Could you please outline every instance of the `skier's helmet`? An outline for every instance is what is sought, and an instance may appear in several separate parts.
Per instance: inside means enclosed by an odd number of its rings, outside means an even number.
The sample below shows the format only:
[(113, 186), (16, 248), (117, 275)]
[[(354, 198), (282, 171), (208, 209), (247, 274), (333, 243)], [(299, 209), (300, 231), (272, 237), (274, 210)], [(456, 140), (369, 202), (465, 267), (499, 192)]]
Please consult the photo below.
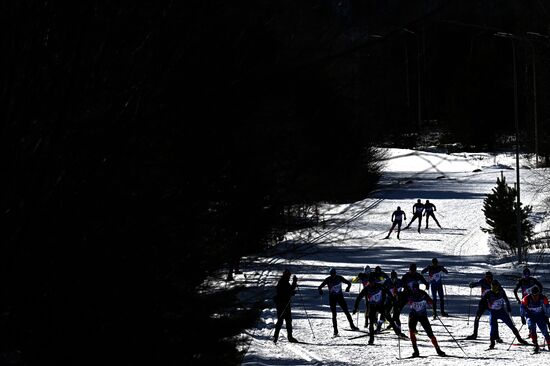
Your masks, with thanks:
[(290, 270), (289, 269), (285, 269), (283, 272), (283, 276), (290, 276), (291, 274)]
[(336, 275), (336, 270), (335, 268), (331, 268), (329, 271), (329, 273), (331, 276)]
[(438, 259), (437, 258), (433, 258), (432, 260), (432, 264), (435, 265), (439, 264), (438, 263)]
[(375, 268), (375, 272), (378, 273), (382, 272), (381, 267), (380, 266), (376, 266)]
[(416, 271), (417, 267), (416, 263), (411, 263), (409, 267), (409, 270), (412, 271)]
[(366, 274), (367, 274), (371, 272), (371, 267), (369, 265), (365, 265), (363, 273), (364, 272)]
[(540, 292), (540, 290), (538, 286), (536, 285), (534, 285), (531, 289), (531, 294), (536, 295), (538, 295)]
[(529, 277), (531, 273), (530, 272), (529, 268), (527, 267), (526, 266), (523, 270), (523, 277)]
[(428, 200), (426, 200), (426, 204), (430, 203), (430, 201)]
[(397, 278), (397, 274), (393, 269), (390, 274), (390, 276), (392, 279)]
[(400, 206), (397, 206), (397, 209), (398, 211), (401, 210)]
[(419, 199), (418, 198), (417, 203), (421, 203), (421, 199)]
[(488, 271), (485, 274), (485, 278), (487, 279), (491, 279), (491, 280), (493, 279), (493, 275), (492, 272)]

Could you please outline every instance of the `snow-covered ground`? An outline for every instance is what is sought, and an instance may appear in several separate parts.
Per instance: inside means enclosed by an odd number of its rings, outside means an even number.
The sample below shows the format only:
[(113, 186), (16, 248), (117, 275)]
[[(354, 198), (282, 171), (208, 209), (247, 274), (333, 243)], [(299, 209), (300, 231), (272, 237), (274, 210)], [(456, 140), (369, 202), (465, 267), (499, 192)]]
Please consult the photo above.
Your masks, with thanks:
[[(442, 154), (396, 149), (391, 149), (379, 190), (363, 201), (325, 207), (324, 224), (311, 234), (292, 233), (271, 252), (246, 264), (244, 277), (239, 275), (236, 279), (265, 297), (266, 307), (256, 327), (246, 331), (247, 343), (243, 365), (357, 365), (361, 364), (388, 365), (437, 363), (445, 365), (489, 365), (495, 362), (519, 365), (550, 360), (550, 351), (531, 356), (532, 347), (513, 346), (507, 350), (514, 337), (505, 324), (498, 325), (504, 343), (489, 352), (489, 329), (487, 312), (482, 318), (478, 339), (474, 341), (463, 340), (471, 333), (480, 290), (470, 290), (468, 282), (482, 278), (489, 269), (503, 285), (511, 301), (515, 323), (520, 327), (519, 308), (512, 291), (522, 267), (517, 265), (516, 258), (496, 251), (490, 244), (489, 236), (479, 228), (485, 224), (482, 208), (484, 196), (491, 191), (502, 172), (511, 186), (516, 180), (514, 155), (462, 154)], [(380, 266), (388, 274), (394, 269), (400, 278), (408, 269), (410, 263), (416, 262), (419, 270), (430, 264), (435, 256), (450, 272), (445, 277), (446, 309), (452, 316), (430, 321), (441, 347), (450, 357), (439, 358), (420, 325), (418, 339), (420, 354), (425, 358), (407, 359), (413, 351), (409, 340), (399, 342), (392, 332), (386, 331), (375, 337), (375, 345), (367, 345), (368, 337), (356, 337), (366, 334), (351, 330), (343, 313), (338, 307), (339, 337), (334, 338), (327, 296), (321, 297), (316, 290), (332, 266), (350, 281), (367, 263), (371, 267)], [(294, 335), (301, 343), (287, 343), (284, 325), (277, 345), (272, 340), (276, 312), (271, 298), (277, 281), (285, 267), (299, 278), (298, 294), (292, 300)], [(421, 233), (411, 229), (402, 232), (400, 241), (394, 232), (389, 240), (383, 240), (389, 229), (391, 215), (398, 205), (406, 212), (408, 221), (412, 218), (411, 209), (417, 199), (428, 200), (437, 206), (436, 216), (443, 228), (439, 229), (432, 221), (426, 231), (423, 220)], [(520, 169), (522, 203), (533, 206), (533, 212), (538, 219), (537, 229), (546, 228), (546, 212), (540, 198), (531, 191), (529, 183), (537, 179), (536, 170)], [(543, 248), (530, 251), (528, 261), (534, 275), (547, 287), (550, 268)], [(354, 284), (350, 292), (345, 294), (350, 311), (361, 285)], [(401, 316), (403, 331), (407, 334), (407, 307)], [(362, 314), (353, 320), (364, 331)], [(527, 330), (524, 326), (520, 333), (527, 338)]]

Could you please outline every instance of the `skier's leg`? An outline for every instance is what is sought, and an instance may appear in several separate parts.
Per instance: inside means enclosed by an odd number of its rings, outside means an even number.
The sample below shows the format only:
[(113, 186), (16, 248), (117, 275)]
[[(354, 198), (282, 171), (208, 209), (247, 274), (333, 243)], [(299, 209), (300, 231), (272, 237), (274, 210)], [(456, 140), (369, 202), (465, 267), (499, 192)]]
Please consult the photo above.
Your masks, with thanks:
[(398, 228), (397, 226), (397, 236), (398, 240), (400, 238), (400, 234), (402, 222), (400, 221), (398, 221), (397, 224)]
[(352, 329), (356, 328), (353, 322), (353, 320), (350, 313), (349, 312), (347, 304), (343, 295), (339, 295), (338, 298), (338, 303), (342, 309), (346, 316), (350, 325), (351, 329)]
[(413, 214), (413, 216), (411, 220), (405, 228), (406, 229), (408, 229), (412, 224), (415, 220), (417, 216), (416, 214)]
[(285, 305), (276, 304), (277, 316), (277, 321), (275, 327), (274, 336), (273, 341), (276, 343), (278, 339), (280, 330), (285, 317), (284, 316)]
[(292, 323), (292, 317), (290, 303), (287, 308), (284, 316), (286, 325), (287, 334), (287, 338), (289, 341), (293, 339), (292, 332), (293, 334)]
[(434, 221), (435, 221), (439, 228), (441, 228), (441, 226), (437, 219), (436, 218), (434, 213), (431, 214), (431, 215)]
[[(443, 283), (440, 283), (438, 288), (438, 292), (440, 299), (440, 303), (441, 315), (446, 316), (445, 308), (445, 304), (443, 287)], [(434, 301), (434, 307), (435, 305), (435, 299)]]
[(365, 299), (365, 303), (366, 303), (364, 315), (365, 315), (365, 323), (364, 327), (367, 328), (369, 323), (368, 318), (369, 320), (369, 310), (368, 303)]
[[(516, 337), (519, 343), (523, 344), (527, 344), (527, 342), (522, 338), (509, 315), (502, 309), (499, 313), (499, 318), (511, 329), (513, 333)], [(535, 332), (536, 334), (536, 330), (535, 328)]]
[(498, 338), (497, 333), (498, 335), (498, 327), (497, 318), (498, 318), (494, 312), (492, 311), (490, 311), (489, 319), (490, 329), (490, 338), (491, 342), (493, 342)]
[(387, 238), (389, 238), (391, 234), (394, 229), (395, 225), (396, 227), (396, 223), (395, 220), (392, 224), (392, 225), (386, 237)]
[(329, 303), (332, 315), (332, 320), (334, 332), (335, 335), (339, 334), (338, 333), (337, 321), (336, 304), (337, 302), (336, 297), (335, 295), (329, 295)]
[(437, 290), (437, 286), (436, 284), (432, 284), (431, 287), (431, 291), (433, 303), (433, 308), (434, 320), (437, 315), (437, 309), (436, 311), (437, 305), (437, 297), (438, 293)]
[(374, 337), (375, 331), (374, 324), (376, 323), (377, 319), (377, 312), (375, 307), (371, 306), (369, 313), (369, 344), (373, 344), (374, 342)]
[(417, 357), (419, 355), (419, 351), (418, 350), (416, 336), (415, 332), (418, 321), (416, 317), (412, 316), (409, 315), (408, 328), (409, 326), (409, 336), (412, 344), (413, 350), (413, 357)]
[(430, 214), (426, 214), (425, 219), (426, 223), (425, 221), (425, 228), (427, 229), (429, 225), (429, 218)]

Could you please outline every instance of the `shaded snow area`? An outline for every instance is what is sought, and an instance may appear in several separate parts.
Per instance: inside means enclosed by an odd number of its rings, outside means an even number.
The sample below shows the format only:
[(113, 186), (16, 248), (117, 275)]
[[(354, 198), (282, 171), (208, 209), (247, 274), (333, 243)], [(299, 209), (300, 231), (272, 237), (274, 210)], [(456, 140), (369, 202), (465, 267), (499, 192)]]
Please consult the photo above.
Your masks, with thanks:
[[(491, 192), (502, 172), (511, 186), (516, 181), (515, 162), (513, 155), (463, 154), (441, 154), (391, 148), (379, 189), (364, 201), (324, 207), (323, 223), (312, 232), (288, 234), (285, 240), (264, 256), (245, 260), (244, 274), (236, 277), (237, 283), (248, 287), (242, 296), (264, 296), (266, 306), (255, 328), (247, 330), (243, 335), (247, 340), (243, 365), (398, 365), (405, 364), (478, 365), (511, 364), (519, 365), (550, 360), (549, 349), (532, 356), (533, 347), (512, 345), (514, 337), (511, 331), (499, 321), (500, 336), (505, 341), (489, 351), (488, 312), (481, 319), (478, 340), (464, 340), (473, 331), (473, 321), (480, 296), (480, 288), (469, 289), (468, 283), (482, 278), (486, 271), (491, 271), (503, 285), (511, 302), (514, 323), (520, 328), (519, 308), (512, 291), (523, 267), (516, 264), (517, 258), (495, 250), (492, 239), (480, 229), (485, 223), (482, 207), (485, 195)], [(399, 341), (393, 332), (387, 330), (375, 336), (374, 345), (368, 345), (363, 313), (352, 317), (360, 331), (352, 331), (343, 312), (338, 308), (339, 337), (334, 337), (327, 295), (320, 296), (317, 289), (332, 267), (350, 281), (368, 264), (371, 268), (379, 266), (387, 273), (394, 269), (400, 278), (408, 270), (410, 262), (416, 262), (419, 270), (429, 265), (434, 257), (450, 271), (444, 278), (448, 317), (433, 320), (429, 309), (429, 319), (441, 348), (449, 357), (439, 357), (422, 328), (418, 326), (418, 344), (421, 358), (409, 359), (413, 351), (409, 339)], [(301, 343), (288, 343), (284, 324), (277, 345), (272, 340), (277, 314), (272, 300), (277, 282), (285, 268), (297, 275), (299, 287), (292, 301), (294, 335)], [(430, 200), (437, 208), (435, 214), (443, 228), (438, 228), (431, 220), (429, 229), (422, 221), (421, 233), (417, 233), (417, 221), (397, 239), (395, 232), (385, 241), (392, 213), (398, 205), (407, 213), (407, 224), (412, 217), (412, 207), (417, 199)], [(533, 215), (537, 220), (536, 231), (546, 230), (547, 217), (542, 198), (533, 193), (529, 183), (538, 180), (536, 170), (521, 169), (521, 199), (524, 204), (533, 206)], [(527, 259), (532, 272), (545, 286), (550, 286), (549, 269), (545, 249), (532, 249)], [(350, 292), (344, 294), (351, 311), (361, 285), (353, 284)], [(407, 318), (408, 310), (406, 306), (401, 317), (404, 333), (408, 335)], [(524, 325), (520, 333), (527, 339), (527, 329)], [(364, 310), (364, 300), (359, 310)]]

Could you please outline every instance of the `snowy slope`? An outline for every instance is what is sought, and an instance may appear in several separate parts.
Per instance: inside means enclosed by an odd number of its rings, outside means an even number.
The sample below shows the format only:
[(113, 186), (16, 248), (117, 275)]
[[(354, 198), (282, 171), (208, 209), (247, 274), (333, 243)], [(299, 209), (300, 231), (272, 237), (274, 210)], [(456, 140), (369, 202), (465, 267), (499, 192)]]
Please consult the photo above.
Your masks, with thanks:
[[(312, 364), (353, 365), (365, 364), (388, 365), (438, 363), (446, 365), (490, 365), (496, 360), (501, 364), (527, 364), (531, 357), (539, 361), (550, 360), (550, 351), (531, 356), (532, 347), (513, 346), (506, 351), (514, 336), (504, 324), (499, 327), (504, 344), (498, 344), (495, 350), (487, 351), (489, 335), (488, 314), (481, 319), (478, 341), (467, 341), (463, 339), (472, 332), (473, 320), (479, 298), (479, 287), (471, 292), (467, 282), (479, 279), (490, 269), (504, 286), (512, 303), (514, 319), (519, 329), (519, 307), (515, 302), (512, 290), (521, 269), (515, 262), (516, 258), (495, 253), (489, 244), (488, 236), (479, 229), (485, 222), (481, 209), (485, 195), (490, 192), (502, 171), (511, 185), (515, 182), (514, 161), (513, 156), (477, 154), (439, 154), (397, 149), (391, 149), (379, 190), (367, 199), (349, 204), (325, 207), (325, 225), (308, 238), (294, 232), (275, 251), (246, 265), (246, 279), (240, 278), (243, 284), (262, 292), (266, 299), (266, 308), (255, 329), (249, 329), (245, 335), (248, 341), (243, 365), (308, 365)], [(351, 331), (343, 313), (338, 309), (339, 337), (333, 339), (331, 317), (327, 296), (320, 297), (316, 288), (328, 274), (328, 269), (333, 266), (342, 275), (351, 280), (367, 264), (373, 268), (378, 265), (388, 274), (393, 269), (402, 277), (411, 262), (416, 262), (419, 270), (430, 264), (434, 256), (451, 272), (444, 278), (447, 303), (446, 309), (452, 316), (430, 321), (442, 348), (451, 357), (439, 358), (421, 327), (418, 336), (420, 354), (429, 358), (406, 359), (413, 351), (409, 340), (399, 342), (394, 334), (387, 331), (375, 337), (375, 345), (367, 346), (368, 337), (354, 338), (365, 333)], [(284, 267), (299, 277), (299, 290), (292, 302), (294, 336), (304, 343), (292, 344), (287, 342), (284, 326), (277, 344), (271, 342), (276, 312), (271, 298), (277, 281)], [(411, 209), (417, 199), (429, 200), (437, 206), (436, 216), (444, 228), (440, 229), (430, 221), (430, 229), (424, 230), (424, 221), (420, 234), (411, 229), (402, 232), (400, 241), (394, 232), (389, 240), (383, 240), (389, 229), (391, 213), (399, 206), (412, 218)], [(545, 212), (537, 197), (529, 192), (529, 181), (533, 179), (534, 171), (522, 168), (522, 202), (534, 206), (533, 212), (544, 218)], [(535, 276), (546, 286), (549, 268), (546, 264), (544, 251), (533, 251), (528, 259)], [(360, 285), (355, 283), (345, 298), (351, 310)], [(406, 307), (401, 317), (404, 332), (408, 335)], [(353, 318), (363, 331), (363, 314)], [(527, 330), (525, 326), (520, 333), (527, 338)]]

